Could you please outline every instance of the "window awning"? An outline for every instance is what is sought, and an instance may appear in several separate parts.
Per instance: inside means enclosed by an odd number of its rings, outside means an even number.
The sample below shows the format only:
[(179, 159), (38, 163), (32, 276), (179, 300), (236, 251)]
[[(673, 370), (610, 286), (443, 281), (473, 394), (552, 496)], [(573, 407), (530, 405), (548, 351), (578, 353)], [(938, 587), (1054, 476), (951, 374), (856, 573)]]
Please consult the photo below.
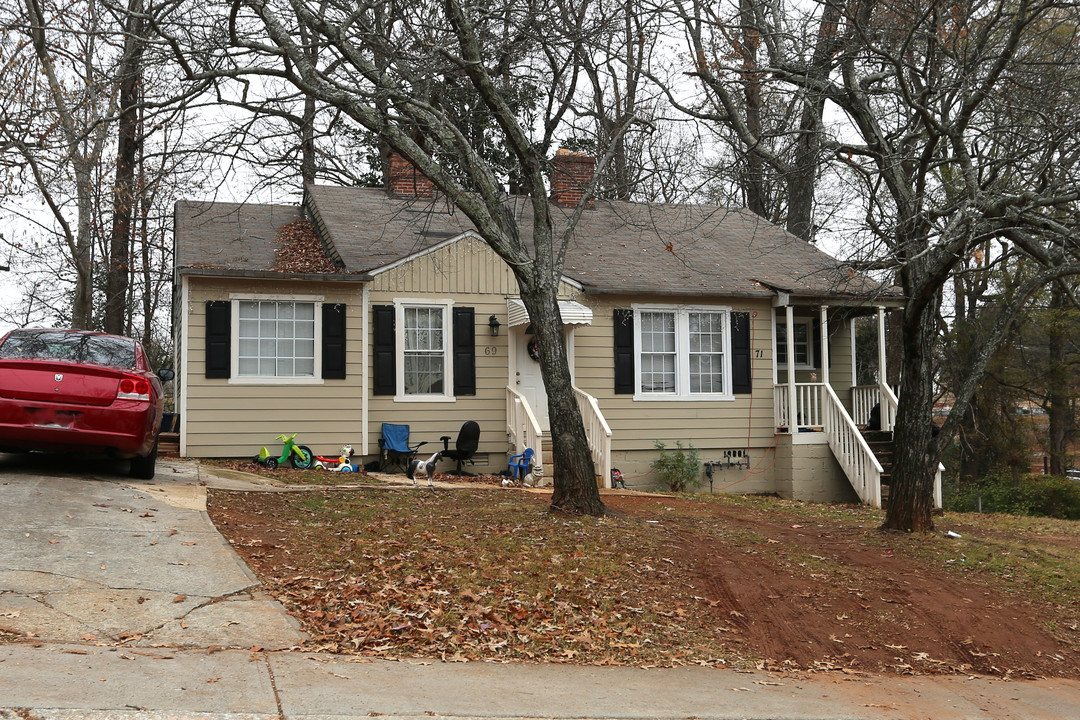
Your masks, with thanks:
[[(566, 300), (559, 300), (559, 307), (564, 325), (591, 325), (593, 317), (592, 310), (578, 302)], [(507, 300), (508, 316), (508, 323), (510, 327), (526, 324), (530, 322), (526, 308), (520, 299), (511, 298)]]

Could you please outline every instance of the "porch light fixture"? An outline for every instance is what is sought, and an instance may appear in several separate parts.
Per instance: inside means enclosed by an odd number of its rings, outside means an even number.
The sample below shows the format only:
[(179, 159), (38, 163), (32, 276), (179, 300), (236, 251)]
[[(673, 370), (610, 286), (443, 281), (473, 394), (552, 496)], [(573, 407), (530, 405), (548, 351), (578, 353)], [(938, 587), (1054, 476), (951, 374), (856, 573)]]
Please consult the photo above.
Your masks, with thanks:
[(488, 325), (490, 329), (490, 333), (492, 337), (497, 337), (499, 334), (500, 323), (496, 316), (493, 313), (489, 318)]

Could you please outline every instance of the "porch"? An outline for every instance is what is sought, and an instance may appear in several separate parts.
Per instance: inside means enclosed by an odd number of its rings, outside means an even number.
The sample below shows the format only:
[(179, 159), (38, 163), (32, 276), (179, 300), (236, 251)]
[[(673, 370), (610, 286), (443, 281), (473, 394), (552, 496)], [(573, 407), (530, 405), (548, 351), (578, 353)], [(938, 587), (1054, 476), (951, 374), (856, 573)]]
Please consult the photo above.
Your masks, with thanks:
[[(790, 435), (793, 445), (827, 444), (843, 472), (862, 503), (881, 508), (883, 500), (882, 485), (891, 472), (892, 439), (899, 398), (884, 380), (886, 364), (885, 307), (877, 306), (878, 383), (873, 385), (850, 385), (850, 404), (844, 405), (830, 381), (829, 324), (828, 305), (820, 305), (817, 325), (821, 336), (812, 340), (819, 344), (821, 362), (811, 373), (812, 382), (796, 382), (795, 362), (786, 363), (785, 382), (780, 382), (780, 363), (774, 363), (774, 420), (777, 434)], [(785, 335), (787, 347), (783, 349), (783, 358), (799, 358), (796, 332), (774, 333), (774, 337)], [(795, 328), (794, 305), (781, 293), (778, 299), (783, 303), (786, 328)], [(945, 467), (939, 464), (934, 480), (934, 507), (942, 507), (941, 474)], [(855, 364), (853, 360), (851, 380), (854, 380)], [(822, 381), (815, 380), (820, 372)], [(854, 358), (854, 339), (851, 352)]]

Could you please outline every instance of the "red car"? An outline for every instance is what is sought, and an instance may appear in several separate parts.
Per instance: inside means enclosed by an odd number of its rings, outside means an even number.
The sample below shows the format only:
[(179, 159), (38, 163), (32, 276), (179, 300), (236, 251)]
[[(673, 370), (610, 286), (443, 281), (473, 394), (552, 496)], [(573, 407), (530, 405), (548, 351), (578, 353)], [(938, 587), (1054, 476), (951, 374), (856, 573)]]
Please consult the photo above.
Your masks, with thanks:
[(25, 450), (103, 452), (116, 457), (131, 458), (130, 475), (143, 480), (154, 477), (163, 403), (162, 380), (172, 380), (172, 370), (153, 371), (143, 346), (131, 338), (87, 331), (51, 329), (14, 329), (0, 340), (0, 451)]

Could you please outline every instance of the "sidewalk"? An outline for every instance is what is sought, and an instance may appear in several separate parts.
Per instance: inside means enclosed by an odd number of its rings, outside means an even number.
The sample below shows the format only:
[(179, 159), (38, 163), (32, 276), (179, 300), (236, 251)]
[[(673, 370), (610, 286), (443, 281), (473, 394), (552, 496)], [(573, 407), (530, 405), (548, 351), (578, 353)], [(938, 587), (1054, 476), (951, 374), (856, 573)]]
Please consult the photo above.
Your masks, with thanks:
[(15, 635), (32, 633), (29, 640), (0, 645), (0, 720), (173, 720), (203, 718), (254, 720), (347, 719), (380, 716), (399, 718), (748, 718), (756, 720), (892, 720), (926, 718), (937, 720), (1077, 720), (1080, 716), (1080, 681), (1009, 681), (986, 678), (863, 676), (829, 672), (794, 677), (703, 668), (651, 669), (553, 665), (374, 661), (361, 658), (269, 649), (296, 646), (305, 636), (277, 602), (261, 593), (256, 579), (213, 527), (205, 511), (205, 485), (243, 485), (244, 477), (215, 478), (201, 473), (194, 463), (166, 462), (153, 483), (136, 484), (103, 470), (87, 473), (0, 459), (0, 627)]
[(369, 661), (316, 653), (188, 650), (52, 645), (37, 647), (21, 644), (0, 646), (0, 708), (30, 708), (33, 714), (7, 716), (52, 719), (161, 719), (205, 717), (287, 720), (317, 718), (336, 720), (382, 716), (397, 718), (443, 717), (466, 718), (672, 718), (791, 720), (903, 719), (964, 720), (998, 719), (1075, 720), (1080, 712), (1080, 682), (1050, 680), (1020, 682), (964, 677), (874, 678), (827, 674), (794, 678), (702, 668), (648, 669), (509, 664)]

